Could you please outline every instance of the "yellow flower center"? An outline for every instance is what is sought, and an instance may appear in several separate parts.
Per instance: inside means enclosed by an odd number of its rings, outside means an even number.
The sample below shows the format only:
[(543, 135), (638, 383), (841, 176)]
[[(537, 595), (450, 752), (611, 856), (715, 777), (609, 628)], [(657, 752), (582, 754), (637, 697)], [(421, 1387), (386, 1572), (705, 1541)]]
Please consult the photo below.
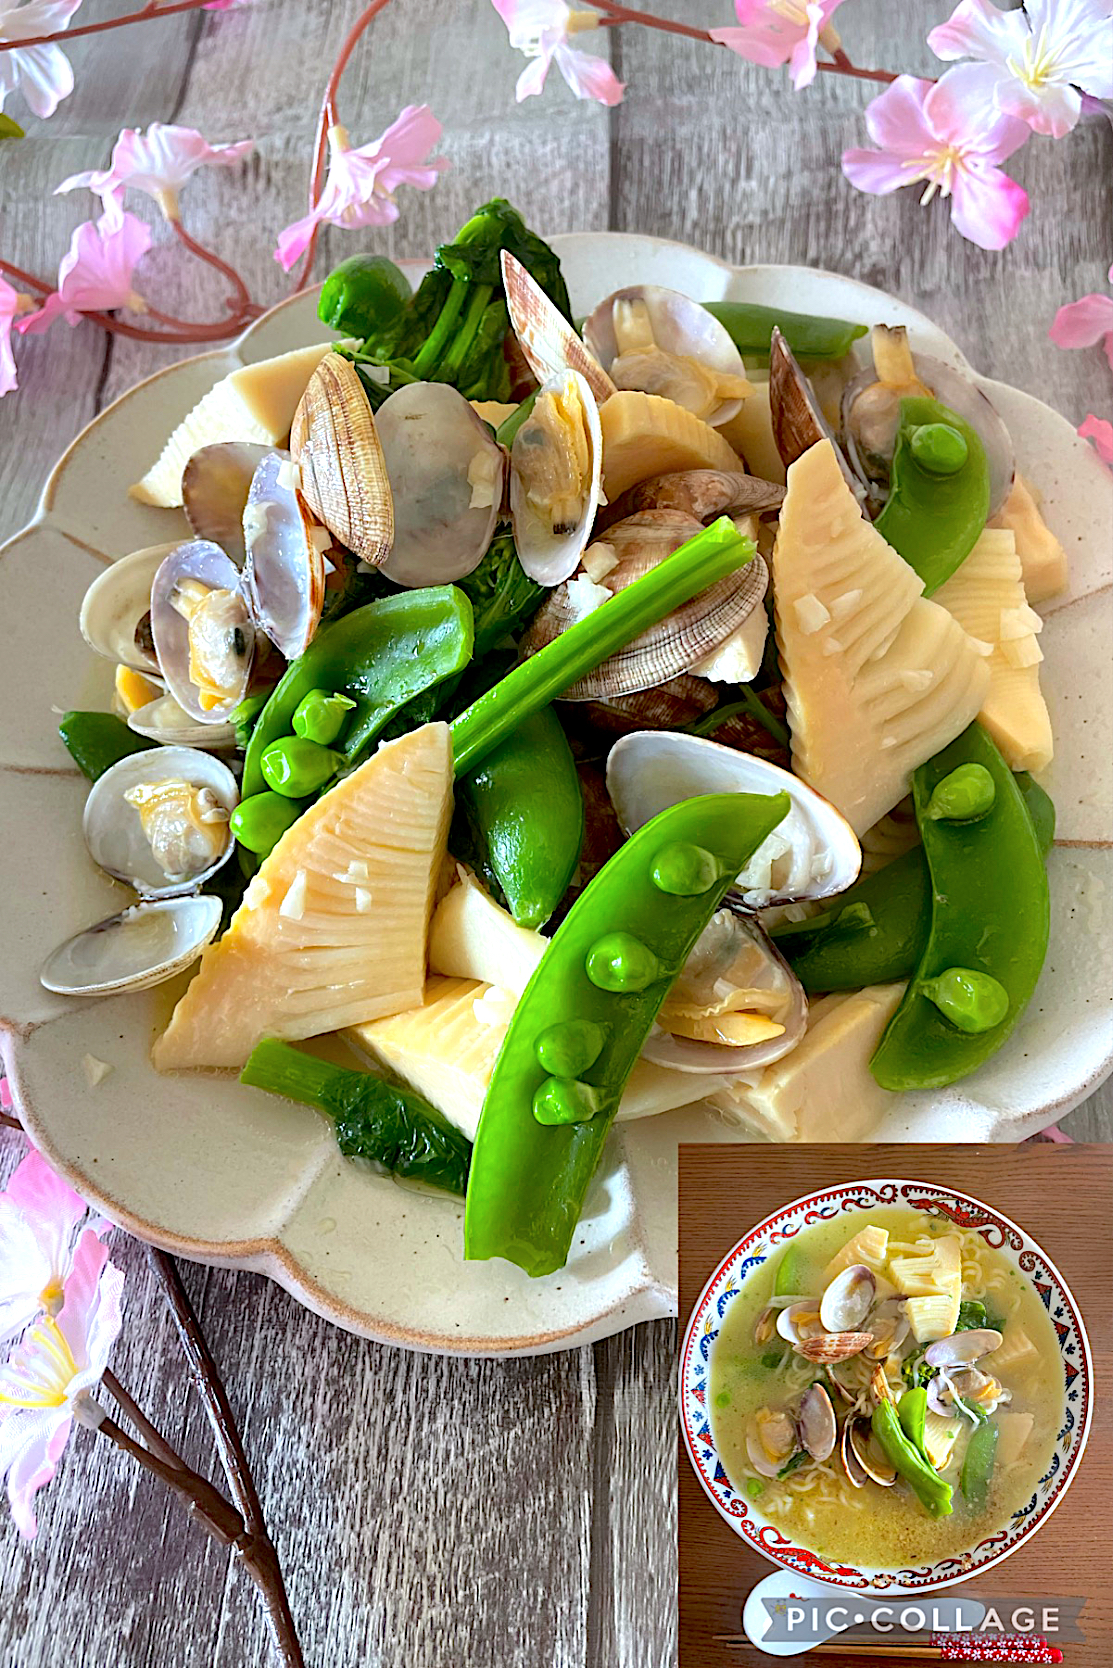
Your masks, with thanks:
[(1060, 58), (1048, 46), (1046, 24), (1037, 34), (1030, 32), (1020, 53), (1007, 61), (1007, 67), (1016, 78), (1032, 89), (1038, 89), (1048, 82), (1060, 80)]
[(29, 1409), (41, 1409), (61, 1406), (66, 1402), (70, 1384), (79, 1371), (71, 1350), (55, 1319), (48, 1315), (42, 1317), (26, 1334), (6, 1365), (0, 1371), (0, 1404)]
[(957, 146), (949, 145), (919, 157), (905, 160), (901, 166), (910, 170), (910, 184), (922, 179), (928, 182), (921, 199), (921, 204), (927, 204), (933, 199), (937, 192), (945, 197), (951, 194), (956, 174), (963, 172), (966, 167), (965, 155)]
[(598, 28), (600, 20), (599, 15), (594, 11), (579, 9), (569, 10), (564, 32), (568, 35)]

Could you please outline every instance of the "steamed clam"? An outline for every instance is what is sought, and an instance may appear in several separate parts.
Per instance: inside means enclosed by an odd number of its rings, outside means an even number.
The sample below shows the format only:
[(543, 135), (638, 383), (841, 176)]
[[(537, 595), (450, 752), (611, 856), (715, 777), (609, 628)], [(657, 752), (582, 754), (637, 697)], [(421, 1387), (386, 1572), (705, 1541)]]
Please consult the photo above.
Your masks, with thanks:
[(723, 513), (732, 516), (759, 514), (778, 509), (784, 498), (785, 487), (744, 473), (712, 469), (694, 469), (668, 473), (650, 478), (631, 487), (613, 508), (628, 514), (644, 510), (669, 509), (683, 511), (705, 525)]
[(769, 762), (702, 738), (678, 733), (644, 731), (625, 737), (611, 750), (607, 768), (608, 787), (622, 826), (630, 834), (666, 807), (697, 795), (720, 792), (787, 793), (791, 801), (790, 812), (752, 857), (735, 884), (746, 909), (760, 910), (772, 905), (832, 896), (846, 889), (858, 875), (861, 851), (853, 831), (835, 808), (801, 780)]
[(584, 375), (569, 369), (552, 375), (540, 388), (531, 411), (514, 436), (510, 457), (510, 507), (516, 549), (524, 571), (540, 585), (557, 586), (574, 574), (589, 539), (601, 496), (602, 436), (596, 399)]
[(330, 544), (329, 535), (312, 520), (299, 489), (299, 466), (283, 454), (273, 450), (262, 458), (253, 477), (242, 518), (246, 553), (243, 584), (254, 621), (289, 661), (301, 656), (315, 632), (323, 610), (326, 574), (323, 550)]
[(85, 641), (99, 654), (117, 663), (145, 674), (159, 674), (159, 666), (150, 634), (151, 589), (155, 576), (165, 559), (179, 547), (172, 543), (139, 550), (121, 558), (104, 569), (91, 584), (84, 597), (79, 616), (79, 626)]
[(740, 353), (724, 326), (695, 301), (676, 291), (648, 283), (624, 288), (605, 298), (584, 322), (584, 342), (619, 390), (634, 390), (664, 396), (714, 427), (729, 422), (739, 412), (743, 400), (753, 392)]
[(931, 396), (965, 420), (977, 432), (985, 449), (990, 475), (990, 517), (996, 515), (1008, 497), (1015, 473), (1015, 454), (1009, 433), (992, 403), (966, 375), (932, 356), (911, 352), (905, 327), (876, 326), (870, 334), (873, 364), (848, 383), (842, 398), (842, 439), (851, 467), (868, 493), (872, 508), (879, 509), (887, 497), (889, 474), (900, 417), (900, 400), (909, 396)]
[(807, 1001), (799, 982), (757, 924), (727, 909), (713, 916), (661, 1007), (655, 1028), (644, 1045), (643, 1056), (657, 1063), (690, 1072), (715, 1074), (759, 1069), (789, 1052), (803, 1035), (807, 1018)]
[(604, 402), (615, 390), (614, 383), (549, 297), (528, 271), (509, 250), (503, 249), (500, 256), (505, 295), (514, 335), (531, 371), (541, 385), (565, 371), (575, 371), (584, 377), (597, 401)]
[(228, 822), (239, 798), (236, 780), (226, 765), (201, 750), (166, 745), (124, 757), (97, 779), (86, 798), (82, 829), (91, 857), (110, 875), (129, 884), (144, 897), (162, 897), (196, 889), (230, 857), (235, 843)]
[(841, 1451), (842, 1463), (847, 1476), (854, 1486), (861, 1487), (868, 1480), (882, 1487), (895, 1486), (898, 1473), (881, 1449), (872, 1433), (869, 1419), (851, 1415), (845, 1422)]
[[(568, 701), (610, 699), (663, 685), (719, 650), (762, 604), (768, 577), (766, 564), (757, 556), (738, 573), (727, 575), (639, 635), (561, 694)], [(521, 647), (525, 656), (534, 653), (574, 623), (646, 573), (701, 530), (701, 523), (682, 510), (660, 509), (639, 512), (614, 525), (584, 553), (581, 571), (554, 590), (530, 625)]]
[(217, 545), (198, 540), (181, 545), (160, 564), (151, 587), (151, 627), (159, 670), (172, 696), (187, 713), (202, 724), (221, 724), (244, 697), (254, 656), (255, 628), (240, 573)]
[(152, 700), (128, 713), (125, 721), (130, 729), (153, 742), (190, 747), (202, 747), (210, 752), (231, 749), (235, 743), (235, 731), (231, 723), (203, 723), (190, 715), (169, 693), (162, 693)]
[(253, 477), (268, 449), (264, 445), (234, 441), (223, 441), (203, 446), (190, 456), (182, 476), (183, 509), (195, 537), (218, 544), (238, 567), (245, 561), (243, 517)]
[(746, 1438), (746, 1451), (751, 1464), (760, 1475), (770, 1478), (776, 1478), (798, 1447), (796, 1423), (790, 1411), (783, 1407), (762, 1407), (751, 1416)]
[(138, 904), (77, 934), (53, 951), (40, 968), (41, 983), (49, 990), (71, 996), (102, 996), (148, 988), (187, 970), (217, 933), (223, 911), (219, 898), (206, 895), (187, 895)]
[(844, 477), (860, 503), (867, 497), (865, 487), (848, 465), (835, 434), (822, 409), (813, 386), (801, 368), (780, 330), (774, 326), (770, 348), (769, 394), (771, 424), (775, 444), (786, 469), (820, 440), (830, 440)]
[(873, 1305), (877, 1282), (873, 1271), (865, 1265), (855, 1264), (846, 1268), (829, 1283), (822, 1296), (819, 1314), (824, 1327), (829, 1333), (855, 1330), (863, 1324)]
[(830, 1397), (822, 1384), (814, 1383), (806, 1390), (799, 1404), (797, 1415), (797, 1426), (801, 1445), (814, 1460), (821, 1463), (827, 1460), (834, 1451), (838, 1435), (836, 1417)]
[(389, 396), (376, 413), (375, 423), (393, 499), (393, 539), (389, 553), (380, 561), (381, 570), (396, 584), (415, 587), (448, 583), (466, 576), (477, 566), (489, 546), (502, 505), (506, 454), (459, 391), (444, 383), (419, 382), (406, 385)]
[(369, 564), (379, 565), (390, 550), (394, 536), (394, 505), (385, 459), (368, 398), (352, 363), (337, 353), (328, 353), (318, 365), (295, 412), (290, 441), (293, 457), (300, 469), (300, 488), (312, 513), (344, 547)]
[(1000, 1406), (1011, 1400), (1011, 1391), (1005, 1389), (997, 1378), (973, 1366), (963, 1366), (954, 1371), (942, 1366), (927, 1384), (928, 1407), (942, 1417), (966, 1417), (976, 1426), (984, 1416), (990, 1415)]

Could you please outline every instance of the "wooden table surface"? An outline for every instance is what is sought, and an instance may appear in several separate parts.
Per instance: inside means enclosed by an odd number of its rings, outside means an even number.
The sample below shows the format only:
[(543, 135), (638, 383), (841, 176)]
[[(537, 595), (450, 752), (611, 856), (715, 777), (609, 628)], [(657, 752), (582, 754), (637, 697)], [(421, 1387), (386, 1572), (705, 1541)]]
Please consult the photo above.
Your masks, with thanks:
[[(956, 1187), (1011, 1217), (1043, 1248), (1072, 1290), (1090, 1338), (1096, 1388), (1089, 1442), (1076, 1476), (1048, 1523), (998, 1569), (946, 1593), (990, 1601), (1086, 1599), (1081, 1622), (1087, 1642), (1063, 1647), (1070, 1668), (1106, 1668), (1113, 1656), (1113, 1410), (1103, 1390), (1113, 1371), (1113, 1250), (1107, 1229), (1113, 1210), (1113, 1151), (1106, 1145), (1067, 1151), (1031, 1143), (1021, 1146), (915, 1147), (900, 1146), (731, 1149), (693, 1145), (680, 1149), (680, 1316), (684, 1326), (711, 1275), (743, 1233), (785, 1204), (821, 1186), (873, 1177), (902, 1177)], [(680, 1440), (678, 1447), (680, 1627), (680, 1668), (758, 1668), (770, 1659), (753, 1647), (715, 1644), (716, 1635), (740, 1633), (741, 1606), (752, 1587), (771, 1573), (771, 1563), (739, 1537), (711, 1506)], [(824, 1668), (853, 1668), (863, 1660), (850, 1652), (823, 1657)]]
[[(186, 1276), (237, 1405), (312, 1667), (664, 1668), (675, 1654), (674, 1326), (662, 1322), (590, 1348), (532, 1362), (435, 1361), (359, 1342), (326, 1327), (261, 1278), (192, 1268)], [(372, 242), (391, 255), (427, 254), (487, 195), (506, 194), (540, 231), (617, 228), (683, 239), (736, 261), (813, 262), (889, 288), (933, 314), (984, 371), (1032, 390), (1075, 420), (1109, 407), (1110, 372), (1100, 352), (1061, 354), (1045, 335), (1060, 302), (1105, 285), (1113, 207), (1113, 136), (1105, 119), (1089, 118), (1068, 142), (1032, 141), (1010, 166), (1033, 194), (1033, 213), (1015, 245), (987, 256), (951, 231), (943, 204), (921, 211), (912, 193), (882, 200), (851, 191), (837, 172), (841, 149), (861, 142), (866, 86), (827, 75), (797, 98), (781, 73), (751, 69), (723, 51), (643, 31), (611, 34), (610, 49), (629, 96), (615, 111), (573, 101), (554, 70), (544, 98), (512, 103), (520, 65), (489, 0), (398, 0), (374, 25), (343, 86), (342, 113), (358, 143), (380, 131), (404, 102), (429, 102), (446, 127), (443, 150), (454, 166), (429, 195), (403, 191), (400, 222)], [(68, 173), (105, 164), (118, 128), (169, 119), (200, 128), (211, 141), (255, 137), (259, 149), (243, 170), (208, 170), (187, 186), (186, 224), (237, 264), (262, 302), (285, 293), (271, 253), (278, 228), (303, 212), (308, 153), (321, 81), (359, 7), (357, 0), (260, 0), (230, 12), (196, 12), (72, 43), (78, 89), (48, 124), (28, 118), (28, 139), (0, 147), (0, 239), (7, 257), (48, 276), (92, 200), (49, 195)], [(0, 1665), (9, 1668), (262, 1668), (264, 1632), (250, 1591), (157, 1489), (94, 1440), (79, 1436), (43, 1503), (40, 1540), (29, 1553), (0, 1520)], [(0, 539), (28, 519), (53, 458), (104, 404), (178, 354), (60, 325), (19, 347), (22, 393), (0, 403)], [(126, 1246), (127, 1321), (114, 1366), (194, 1463), (207, 1462), (207, 1434), (139, 1251)], [(923, 35), (951, 9), (943, 0), (856, 0), (842, 30), (855, 60), (933, 74)], [(162, 307), (203, 316), (217, 295), (158, 230), (144, 285)], [(1108, 1090), (1066, 1122), (1081, 1139), (1113, 1135)], [(332, 231), (323, 239), (321, 270), (365, 241)], [(86, 0), (78, 22), (121, 12), (123, 0)], [(730, 21), (728, 0), (697, 9), (708, 22)], [(657, 10), (691, 18), (685, 0), (663, 0)], [(17, 1138), (3, 1136), (0, 1153), (14, 1162)]]

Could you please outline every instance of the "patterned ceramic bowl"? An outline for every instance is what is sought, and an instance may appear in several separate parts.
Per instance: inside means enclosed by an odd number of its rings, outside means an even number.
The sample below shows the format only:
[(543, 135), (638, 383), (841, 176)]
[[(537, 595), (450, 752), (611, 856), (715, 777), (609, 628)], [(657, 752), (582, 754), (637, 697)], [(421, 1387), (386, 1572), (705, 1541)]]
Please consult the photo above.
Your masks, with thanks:
[[(837, 1587), (920, 1593), (960, 1583), (997, 1565), (1038, 1530), (1059, 1503), (1076, 1472), (1087, 1441), (1092, 1409), (1093, 1370), (1088, 1338), (1076, 1303), (1062, 1276), (1037, 1244), (1008, 1218), (966, 1194), (927, 1182), (886, 1179), (856, 1182), (819, 1191), (792, 1202), (757, 1225), (731, 1249), (704, 1288), (683, 1337), (679, 1378), (680, 1418), (686, 1450), (703, 1487), (720, 1515), (755, 1549), (785, 1568)], [(791, 1539), (730, 1482), (714, 1443), (708, 1406), (711, 1353), (730, 1306), (739, 1296), (747, 1279), (802, 1229), (852, 1210), (895, 1204), (921, 1209), (973, 1229), (1031, 1280), (1051, 1316), (1059, 1343), (1065, 1387), (1065, 1419), (1050, 1466), (1030, 1500), (1004, 1528), (958, 1558), (950, 1557), (917, 1568), (865, 1569), (827, 1561)]]

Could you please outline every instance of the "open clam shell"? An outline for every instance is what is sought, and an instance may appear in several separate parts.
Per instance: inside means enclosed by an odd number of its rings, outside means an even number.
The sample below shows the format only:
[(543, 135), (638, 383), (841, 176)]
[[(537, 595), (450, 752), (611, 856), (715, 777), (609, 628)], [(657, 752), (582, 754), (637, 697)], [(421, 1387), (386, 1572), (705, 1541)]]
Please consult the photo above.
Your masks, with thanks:
[(144, 898), (169, 897), (191, 892), (212, 876), (231, 856), (235, 843), (228, 821), (240, 798), (236, 781), (228, 767), (208, 753), (187, 747), (166, 746), (128, 755), (104, 772), (91, 787), (83, 813), (83, 833), (91, 858), (109, 874), (133, 886)]
[(925, 1360), (931, 1366), (948, 1367), (971, 1364), (999, 1349), (1003, 1341), (1003, 1334), (995, 1329), (983, 1328), (966, 1330), (931, 1343), (925, 1351)]
[(797, 1448), (797, 1436), (795, 1420), (787, 1409), (765, 1407), (757, 1410), (750, 1420), (746, 1438), (747, 1456), (752, 1466), (759, 1474), (768, 1478), (775, 1478)]
[(767, 761), (707, 739), (679, 733), (643, 731), (622, 738), (609, 753), (606, 783), (620, 821), (629, 835), (662, 810), (685, 799), (708, 793), (741, 792), (769, 795), (783, 790), (790, 798), (792, 807), (782, 823), (760, 847), (737, 879), (735, 890), (746, 909), (758, 910), (777, 904), (832, 896), (845, 890), (857, 877), (861, 862), (861, 851), (852, 829), (835, 807), (798, 778)]
[(192, 718), (205, 725), (223, 724), (246, 692), (254, 655), (255, 627), (239, 571), (219, 547), (202, 540), (179, 545), (159, 566), (151, 589), (151, 627), (158, 667), (171, 695)]
[(798, 1408), (797, 1423), (799, 1438), (804, 1449), (818, 1462), (825, 1462), (834, 1451), (838, 1434), (836, 1417), (830, 1397), (822, 1385), (814, 1383), (805, 1391)]
[(705, 525), (722, 514), (732, 515), (760, 514), (780, 508), (785, 494), (784, 487), (747, 474), (710, 469), (697, 469), (666, 473), (638, 483), (626, 492), (613, 508), (627, 516), (641, 510), (668, 509), (684, 511)]
[[(897, 1472), (885, 1456), (873, 1435), (868, 1420), (852, 1417), (847, 1420), (844, 1434), (847, 1448), (860, 1473), (867, 1479), (882, 1487), (891, 1487), (897, 1482)], [(853, 1483), (854, 1478), (847, 1466), (847, 1474)]]
[(804, 1034), (808, 1012), (806, 996), (796, 977), (756, 922), (726, 909), (713, 916), (660, 1009), (657, 1024), (643, 1046), (643, 1058), (683, 1071), (718, 1075), (757, 1070), (790, 1052)]
[[(763, 602), (769, 574), (763, 559), (755, 556), (745, 568), (718, 581), (646, 630), (563, 692), (562, 701), (611, 700), (667, 683), (722, 646)], [(702, 524), (680, 510), (643, 511), (613, 525), (585, 556), (584, 571), (554, 590), (531, 622), (520, 647), (524, 657), (533, 654), (579, 619), (649, 571), (699, 531)], [(589, 577), (592, 565), (602, 576), (597, 583)]]
[(218, 544), (236, 565), (242, 567), (246, 554), (244, 539), (243, 516), (255, 471), (269, 450), (265, 445), (234, 441), (224, 441), (202, 447), (189, 458), (182, 476), (183, 508), (195, 537)]
[(315, 633), (323, 609), (326, 577), (323, 552), (331, 540), (312, 519), (299, 489), (299, 467), (285, 455), (273, 450), (264, 456), (253, 477), (243, 517), (246, 556), (244, 584), (256, 622), (288, 661), (302, 655)]
[(584, 375), (569, 369), (552, 376), (542, 385), (529, 414), (516, 433), (511, 447), (509, 500), (515, 546), (523, 568), (536, 583), (552, 588), (573, 575), (590, 537), (601, 495), (603, 441), (597, 402)]
[(969, 423), (981, 439), (986, 455), (990, 479), (990, 518), (998, 513), (1009, 496), (1015, 474), (1015, 451), (1008, 429), (991, 401), (966, 375), (930, 355), (915, 353), (910, 355), (916, 381), (906, 387), (882, 383), (872, 362), (849, 383), (843, 391), (841, 409), (841, 439), (850, 467), (876, 510), (887, 498), (889, 473), (900, 416), (900, 401), (905, 393), (921, 393), (925, 388), (931, 396)]
[(500, 256), (506, 302), (514, 334), (530, 369), (540, 385), (566, 371), (575, 371), (584, 377), (597, 401), (601, 403), (616, 391), (615, 385), (563, 315), (528, 271), (509, 250), (503, 249)]
[(53, 951), (41, 967), (40, 980), (48, 990), (70, 996), (102, 996), (147, 988), (187, 970), (217, 933), (223, 909), (219, 898), (207, 895), (192, 895), (140, 903), (75, 935)]
[(171, 694), (165, 694), (128, 714), (127, 726), (136, 733), (159, 744), (203, 748), (209, 751), (230, 749), (235, 746), (235, 730), (230, 723), (215, 724), (201, 723), (184, 710)]
[(584, 341), (617, 388), (637, 390), (669, 398), (715, 428), (737, 416), (744, 398), (752, 392), (739, 351), (724, 326), (695, 301), (677, 291), (650, 284), (627, 286), (604, 299), (584, 322)]
[(312, 513), (344, 547), (369, 564), (381, 565), (394, 540), (394, 505), (385, 459), (368, 398), (352, 363), (337, 353), (328, 353), (318, 365), (295, 412), (291, 432), (291, 452), (300, 469), (301, 489)]
[(472, 572), (488, 548), (502, 504), (506, 455), (464, 397), (445, 383), (408, 384), (391, 395), (378, 410), (375, 421), (393, 497), (394, 535), (390, 552), (379, 565), (393, 582), (410, 588), (450, 583)]
[[(104, 569), (91, 584), (83, 600), (79, 616), (79, 626), (84, 639), (94, 651), (117, 663), (147, 674), (159, 674), (159, 663), (149, 644), (149, 617), (153, 581), (164, 560), (179, 548), (177, 542), (139, 550), (121, 558)], [(137, 630), (148, 646), (137, 638)]]
[(857, 1264), (844, 1269), (829, 1283), (823, 1294), (820, 1306), (820, 1317), (826, 1330), (832, 1332), (855, 1330), (862, 1325), (873, 1304), (876, 1291), (876, 1276), (867, 1265)]
[(771, 422), (774, 442), (786, 469), (816, 443), (825, 439), (831, 442), (844, 477), (859, 502), (865, 502), (866, 490), (862, 481), (849, 465), (835, 434), (822, 410), (817, 396), (779, 329), (773, 328), (770, 349), (769, 396)]

